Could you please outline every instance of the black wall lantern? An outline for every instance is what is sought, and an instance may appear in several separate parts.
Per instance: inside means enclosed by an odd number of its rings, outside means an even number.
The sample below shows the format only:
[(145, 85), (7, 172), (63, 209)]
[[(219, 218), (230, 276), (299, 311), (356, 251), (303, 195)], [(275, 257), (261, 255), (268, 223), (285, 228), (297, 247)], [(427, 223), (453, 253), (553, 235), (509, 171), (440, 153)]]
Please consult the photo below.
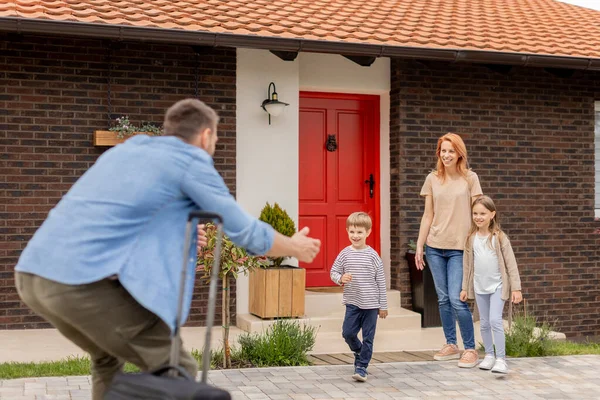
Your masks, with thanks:
[[(261, 107), (268, 113), (269, 117), (269, 126), (271, 123), (271, 116), (277, 117), (282, 113), (284, 108), (290, 104), (283, 102), (279, 101), (274, 82), (270, 82), (268, 89), (268, 98), (263, 101)], [(273, 91), (271, 94), (271, 84), (273, 87)]]

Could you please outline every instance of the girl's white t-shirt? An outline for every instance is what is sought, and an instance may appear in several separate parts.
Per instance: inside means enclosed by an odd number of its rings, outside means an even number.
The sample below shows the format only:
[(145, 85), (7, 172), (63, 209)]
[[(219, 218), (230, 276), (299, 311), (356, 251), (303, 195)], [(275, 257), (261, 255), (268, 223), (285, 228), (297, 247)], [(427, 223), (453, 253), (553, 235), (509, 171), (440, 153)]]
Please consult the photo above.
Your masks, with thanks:
[(502, 283), (502, 277), (500, 272), (498, 259), (494, 248), (496, 244), (496, 237), (492, 237), (492, 246), (488, 245), (489, 236), (480, 236), (477, 232), (474, 236), (473, 246), (474, 258), (474, 291), (478, 294), (494, 294), (498, 288)]

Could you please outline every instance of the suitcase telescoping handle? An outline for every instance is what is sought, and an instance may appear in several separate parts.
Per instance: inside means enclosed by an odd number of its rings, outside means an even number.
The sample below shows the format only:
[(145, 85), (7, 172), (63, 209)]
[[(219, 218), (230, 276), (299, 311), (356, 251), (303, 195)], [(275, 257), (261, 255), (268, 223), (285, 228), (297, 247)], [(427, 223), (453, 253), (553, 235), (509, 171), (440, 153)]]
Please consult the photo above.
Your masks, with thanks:
[(210, 279), (205, 341), (202, 359), (202, 375), (201, 382), (206, 383), (210, 365), (211, 353), (210, 349), (211, 341), (211, 333), (214, 323), (217, 288), (217, 282), (219, 274), (220, 261), (223, 230), (223, 219), (221, 215), (213, 212), (199, 211), (193, 211), (189, 213), (186, 228), (184, 242), (184, 254), (180, 282), (180, 288), (175, 329), (173, 336), (170, 359), (170, 365), (178, 365), (180, 353), (180, 333), (184, 296), (188, 264), (196, 261), (188, 259), (190, 251), (192, 233), (192, 229), (197, 223), (212, 222), (216, 223), (217, 231), (217, 239)]

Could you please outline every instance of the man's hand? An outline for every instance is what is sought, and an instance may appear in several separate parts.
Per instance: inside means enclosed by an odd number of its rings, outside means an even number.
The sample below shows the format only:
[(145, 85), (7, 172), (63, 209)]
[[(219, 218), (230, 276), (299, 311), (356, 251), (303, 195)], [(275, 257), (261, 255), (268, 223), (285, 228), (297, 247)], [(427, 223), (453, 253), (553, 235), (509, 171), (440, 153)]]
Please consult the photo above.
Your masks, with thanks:
[(517, 304), (521, 302), (523, 300), (522, 293), (521, 291), (512, 291), (512, 299), (511, 299), (513, 303)]
[(197, 239), (197, 244), (198, 250), (207, 245), (207, 240), (206, 236), (205, 225), (200, 223), (197, 227), (197, 234), (198, 232)]
[(291, 237), (292, 242), (295, 250), (293, 256), (297, 258), (300, 261), (309, 263), (313, 261), (317, 254), (319, 253), (321, 244), (320, 240), (312, 238), (308, 236), (309, 230), (308, 226), (303, 228), (303, 229), (296, 233)]
[(380, 308), (379, 313), (379, 318), (384, 319), (388, 316), (388, 310), (381, 310)]
[(352, 278), (352, 274), (350, 273), (346, 273), (344, 274), (343, 274), (340, 280), (340, 281), (342, 284), (346, 284), (350, 282), (351, 282)]
[(467, 301), (467, 296), (468, 298), (467, 292), (464, 290), (463, 289), (460, 293), (460, 301), (465, 302)]

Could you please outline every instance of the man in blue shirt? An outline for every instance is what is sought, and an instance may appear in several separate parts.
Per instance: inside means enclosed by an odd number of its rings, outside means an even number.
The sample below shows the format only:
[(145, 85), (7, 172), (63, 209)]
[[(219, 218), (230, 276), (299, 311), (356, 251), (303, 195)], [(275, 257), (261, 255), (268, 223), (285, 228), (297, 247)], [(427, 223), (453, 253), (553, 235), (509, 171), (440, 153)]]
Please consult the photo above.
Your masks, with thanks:
[[(310, 263), (319, 252), (320, 242), (309, 237), (307, 227), (289, 238), (274, 231), (272, 227), (247, 214), (237, 203), (214, 167), (212, 157), (216, 147), (218, 117), (214, 110), (198, 100), (188, 99), (174, 104), (166, 113), (164, 122), (165, 136), (153, 137), (138, 135), (105, 152), (97, 161), (73, 186), (50, 213), (24, 250), (15, 269), (15, 282), (21, 298), (30, 308), (53, 324), (62, 334), (91, 355), (92, 364), (92, 399), (99, 400), (117, 372), (129, 361), (146, 371), (168, 363), (172, 328), (175, 324), (185, 222), (190, 211), (198, 209), (220, 213), (224, 218), (224, 230), (231, 240), (251, 253), (276, 257), (291, 256)], [(183, 321), (187, 320), (194, 286), (196, 247), (192, 245), (185, 296)], [(198, 363), (183, 349), (180, 363), (195, 377)]]

